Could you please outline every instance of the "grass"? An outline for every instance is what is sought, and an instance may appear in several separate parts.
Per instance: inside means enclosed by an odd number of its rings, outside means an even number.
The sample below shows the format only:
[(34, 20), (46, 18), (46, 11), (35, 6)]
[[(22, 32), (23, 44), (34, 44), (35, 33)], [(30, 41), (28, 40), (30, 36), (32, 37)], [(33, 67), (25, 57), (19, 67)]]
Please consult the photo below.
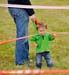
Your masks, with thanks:
[[(69, 10), (35, 10), (37, 18), (40, 20), (38, 21), (42, 21), (48, 24), (48, 31), (50, 32), (54, 31), (59, 32), (69, 32)], [(52, 69), (69, 69), (69, 35), (63, 35), (57, 34), (57, 36), (55, 40), (56, 41), (53, 41), (51, 45), (51, 49), (52, 59), (54, 64), (54, 68)], [(21, 66), (16, 66), (15, 63), (15, 42), (11, 42), (13, 43), (3, 44), (5, 45), (0, 45), (0, 70), (15, 70), (15, 69), (19, 70), (24, 69), (38, 69), (34, 66), (36, 65), (34, 64), (33, 67), (28, 67), (27, 65)], [(15, 23), (14, 24), (13, 20), (9, 14), (7, 9), (5, 8), (0, 8), (0, 40), (11, 39), (11, 38), (15, 38), (16, 34), (16, 30)], [(31, 0), (32, 2), (32, 4), (37, 5), (69, 5), (69, 1), (67, 0), (43, 0), (45, 1), (39, 0), (40, 1), (36, 0)], [(34, 62), (35, 64), (35, 49), (30, 45), (30, 58), (33, 59)], [(31, 22), (29, 24), (29, 35), (32, 34), (36, 33), (35, 32)], [(43, 65), (42, 69), (49, 69), (45, 66), (47, 65), (45, 63), (43, 59)], [(6, 0), (0, 0), (0, 3), (6, 3)]]

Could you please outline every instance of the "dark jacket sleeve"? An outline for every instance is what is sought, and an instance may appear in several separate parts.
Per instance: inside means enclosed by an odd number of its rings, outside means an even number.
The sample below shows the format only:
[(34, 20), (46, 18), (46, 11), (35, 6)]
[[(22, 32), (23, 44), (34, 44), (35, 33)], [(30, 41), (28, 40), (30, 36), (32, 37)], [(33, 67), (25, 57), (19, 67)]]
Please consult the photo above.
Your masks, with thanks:
[[(35, 13), (33, 9), (25, 9), (30, 17), (32, 15)], [(22, 0), (22, 4), (25, 5), (31, 5), (31, 4), (30, 0)]]

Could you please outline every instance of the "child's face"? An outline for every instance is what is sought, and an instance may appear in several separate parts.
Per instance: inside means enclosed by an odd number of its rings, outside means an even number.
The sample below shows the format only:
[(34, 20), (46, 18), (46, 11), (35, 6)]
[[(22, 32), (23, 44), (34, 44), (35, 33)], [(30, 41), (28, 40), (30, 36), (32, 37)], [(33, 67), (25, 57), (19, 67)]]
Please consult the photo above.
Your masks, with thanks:
[(46, 32), (46, 28), (45, 27), (42, 27), (38, 28), (38, 30), (39, 34), (44, 35)]

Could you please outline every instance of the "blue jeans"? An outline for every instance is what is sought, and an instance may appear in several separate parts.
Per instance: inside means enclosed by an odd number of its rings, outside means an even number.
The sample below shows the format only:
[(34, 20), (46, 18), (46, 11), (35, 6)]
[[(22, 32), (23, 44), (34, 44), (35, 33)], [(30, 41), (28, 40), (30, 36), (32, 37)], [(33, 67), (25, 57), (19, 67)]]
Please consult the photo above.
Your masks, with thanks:
[[(14, 8), (9, 8), (9, 11), (14, 20), (14, 21), (16, 25), (16, 34), (17, 38), (21, 37), (29, 35), (28, 34), (28, 28), (29, 16), (25, 10), (24, 9)], [(28, 39), (26, 39), (28, 38), (16, 41), (16, 53), (15, 51), (16, 55), (15, 58), (16, 56), (16, 64), (17, 64), (21, 65), (26, 63), (26, 62), (29, 58), (29, 48)]]
[(36, 66), (39, 68), (43, 67), (42, 66), (42, 58), (43, 56), (46, 62), (48, 67), (51, 68), (53, 67), (53, 64), (51, 59), (50, 52), (44, 52), (42, 53), (37, 53), (36, 56)]

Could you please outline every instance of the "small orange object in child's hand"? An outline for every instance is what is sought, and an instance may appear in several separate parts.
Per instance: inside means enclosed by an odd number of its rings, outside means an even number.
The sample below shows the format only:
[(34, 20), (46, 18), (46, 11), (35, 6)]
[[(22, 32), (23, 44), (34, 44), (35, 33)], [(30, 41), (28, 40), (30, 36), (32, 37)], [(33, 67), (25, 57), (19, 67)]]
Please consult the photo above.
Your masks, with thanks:
[(35, 47), (38, 45), (35, 43), (33, 43), (32, 46)]
[(56, 37), (56, 33), (54, 32), (52, 32), (52, 35), (55, 39)]

